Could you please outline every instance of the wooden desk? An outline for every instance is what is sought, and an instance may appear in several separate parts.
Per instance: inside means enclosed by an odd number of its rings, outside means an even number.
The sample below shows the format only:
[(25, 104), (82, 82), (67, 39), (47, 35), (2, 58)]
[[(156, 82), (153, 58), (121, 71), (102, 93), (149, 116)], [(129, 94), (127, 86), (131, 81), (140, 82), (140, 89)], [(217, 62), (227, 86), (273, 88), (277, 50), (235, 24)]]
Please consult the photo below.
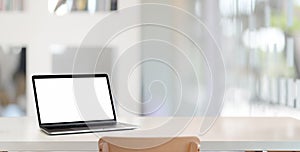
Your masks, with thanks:
[[(81, 151), (98, 151), (97, 142), (101, 136), (174, 136), (197, 135), (199, 134), (199, 126), (202, 118), (193, 118), (195, 119), (179, 117), (175, 118), (161, 117), (147, 117), (131, 118), (130, 120), (122, 119), (125, 121), (139, 125), (140, 125), (140, 129), (131, 131), (124, 131), (82, 134), (53, 136), (48, 136), (39, 130), (36, 119), (31, 117), (25, 117), (21, 118), (0, 118), (0, 150), (17, 151), (23, 150), (26, 151), (44, 150), (55, 151), (70, 151), (74, 150)], [(206, 135), (200, 136), (199, 137), (201, 141), (201, 150), (296, 150), (300, 151), (300, 121), (292, 118), (247, 118), (243, 117), (239, 118), (220, 117)]]

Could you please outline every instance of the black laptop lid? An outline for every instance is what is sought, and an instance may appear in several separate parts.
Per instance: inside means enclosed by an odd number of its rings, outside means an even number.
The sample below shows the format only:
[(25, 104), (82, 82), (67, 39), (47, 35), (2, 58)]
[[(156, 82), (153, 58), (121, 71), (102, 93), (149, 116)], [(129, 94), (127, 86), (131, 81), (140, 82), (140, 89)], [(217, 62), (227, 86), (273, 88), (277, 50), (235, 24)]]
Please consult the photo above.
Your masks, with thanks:
[(38, 75), (32, 76), (33, 85), (36, 103), (37, 112), (40, 125), (56, 125), (75, 124), (98, 123), (109, 121), (116, 121), (116, 117), (113, 103), (109, 80), (107, 74), (81, 74), (77, 75)]

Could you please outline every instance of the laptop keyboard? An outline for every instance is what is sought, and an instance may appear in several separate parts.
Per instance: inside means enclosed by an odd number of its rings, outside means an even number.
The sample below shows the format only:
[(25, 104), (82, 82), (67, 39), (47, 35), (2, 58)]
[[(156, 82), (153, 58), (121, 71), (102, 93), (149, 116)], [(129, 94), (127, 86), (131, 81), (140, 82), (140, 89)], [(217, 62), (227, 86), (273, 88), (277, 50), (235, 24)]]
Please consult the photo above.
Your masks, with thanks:
[(94, 126), (96, 125), (90, 126), (75, 127), (65, 128), (48, 128), (46, 129), (50, 131), (51, 132), (59, 132), (70, 131), (85, 130), (105, 130), (109, 129), (113, 130), (118, 128), (122, 128), (126, 126), (125, 125), (121, 123), (116, 123), (114, 124), (100, 125)]

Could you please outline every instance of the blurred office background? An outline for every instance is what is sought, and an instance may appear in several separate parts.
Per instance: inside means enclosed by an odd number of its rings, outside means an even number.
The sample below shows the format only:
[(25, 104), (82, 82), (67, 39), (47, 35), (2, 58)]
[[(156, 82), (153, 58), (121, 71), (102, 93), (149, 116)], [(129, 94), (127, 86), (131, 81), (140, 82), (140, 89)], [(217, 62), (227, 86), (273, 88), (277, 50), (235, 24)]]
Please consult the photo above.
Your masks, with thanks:
[[(102, 19), (113, 13), (122, 13), (121, 9), (141, 4), (154, 3), (167, 5), (184, 10), (201, 20), (214, 37), (220, 49), (223, 56), (226, 73), (226, 88), (221, 116), (288, 116), (300, 119), (300, 61), (299, 57), (300, 53), (300, 0), (294, 0), (178, 0), (170, 1), (148, 0), (117, 0), (68, 0), (64, 1), (54, 0), (41, 1), (31, 0), (0, 0), (0, 92), (0, 116), (19, 116), (35, 114), (34, 101), (30, 76), (37, 73), (68, 73), (73, 72), (74, 58), (79, 47), (85, 51), (84, 56), (80, 58), (79, 72), (106, 72), (112, 75), (115, 62), (117, 66), (113, 80), (114, 93), (117, 94), (116, 101), (121, 108), (117, 108), (119, 113), (156, 116), (167, 116), (171, 115), (186, 116), (194, 115), (193, 109), (196, 105), (200, 105), (195, 115), (203, 115), (208, 104), (211, 85), (208, 68), (203, 57), (196, 53), (197, 49), (193, 48), (192, 44), (178, 33), (165, 28), (141, 26), (123, 33), (105, 48), (103, 58), (100, 64), (95, 67), (88, 64), (89, 59), (99, 53), (99, 49), (96, 44), (81, 46), (82, 41), (90, 30)], [(203, 32), (203, 27), (199, 27), (194, 21), (175, 14), (171, 11), (163, 10), (160, 17), (161, 21), (173, 26), (184, 25), (187, 32), (191, 33), (201, 41), (201, 46), (206, 53), (214, 57), (216, 51)], [(133, 21), (142, 22), (157, 16), (153, 16), (153, 11), (160, 10), (142, 9), (135, 9), (135, 13), (129, 18), (120, 18), (120, 22)], [(141, 64), (134, 69), (134, 78), (127, 83), (129, 88), (123, 86), (122, 82), (128, 80), (128, 66), (132, 66), (132, 62)], [(163, 57), (164, 60), (151, 60), (141, 63), (142, 59), (150, 56), (159, 59)], [(133, 97), (127, 95), (129, 89), (130, 92)], [(123, 56), (121, 61), (115, 60)], [(181, 74), (179, 79), (176, 72)], [(178, 106), (182, 107), (178, 112)], [(157, 41), (146, 41), (150, 39)], [(198, 94), (200, 98), (196, 98)]]

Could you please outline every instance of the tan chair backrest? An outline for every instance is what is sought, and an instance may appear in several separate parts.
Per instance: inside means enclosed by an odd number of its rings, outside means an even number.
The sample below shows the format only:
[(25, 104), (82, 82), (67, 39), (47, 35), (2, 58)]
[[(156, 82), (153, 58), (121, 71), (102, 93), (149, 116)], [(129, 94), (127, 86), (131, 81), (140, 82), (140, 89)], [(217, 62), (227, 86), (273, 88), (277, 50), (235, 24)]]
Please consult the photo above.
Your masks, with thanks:
[(146, 152), (199, 152), (200, 150), (200, 142), (198, 138), (196, 137), (184, 137), (162, 138), (155, 138), (151, 137), (147, 138), (141, 138), (121, 137), (102, 137), (99, 141), (99, 151), (102, 152), (135, 152), (139, 151)]

